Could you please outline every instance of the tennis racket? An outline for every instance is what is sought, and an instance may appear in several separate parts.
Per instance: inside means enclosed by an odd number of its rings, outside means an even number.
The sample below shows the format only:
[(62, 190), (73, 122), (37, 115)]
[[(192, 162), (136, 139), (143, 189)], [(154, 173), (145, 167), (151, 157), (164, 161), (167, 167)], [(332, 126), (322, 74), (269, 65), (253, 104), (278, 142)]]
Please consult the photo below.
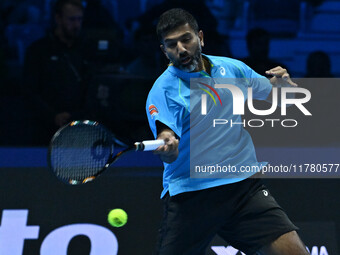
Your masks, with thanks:
[(157, 149), (159, 146), (164, 145), (164, 140), (154, 140), (137, 142), (130, 146), (115, 154), (114, 147), (116, 140), (113, 134), (97, 122), (86, 120), (84, 121), (73, 121), (58, 130), (51, 140), (48, 152), (48, 163), (49, 167), (58, 178), (62, 181), (69, 184), (74, 185), (82, 184), (93, 180), (124, 154), (129, 151), (149, 151)]

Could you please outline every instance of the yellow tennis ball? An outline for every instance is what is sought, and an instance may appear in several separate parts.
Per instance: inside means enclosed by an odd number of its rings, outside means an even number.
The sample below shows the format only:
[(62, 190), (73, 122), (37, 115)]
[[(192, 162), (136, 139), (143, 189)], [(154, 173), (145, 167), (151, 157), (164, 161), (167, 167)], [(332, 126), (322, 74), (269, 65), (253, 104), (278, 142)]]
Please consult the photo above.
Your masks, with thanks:
[(124, 226), (127, 222), (128, 217), (126, 212), (122, 209), (119, 208), (115, 209), (114, 209), (109, 212), (107, 220), (108, 220), (109, 224), (113, 226), (114, 227), (120, 227)]

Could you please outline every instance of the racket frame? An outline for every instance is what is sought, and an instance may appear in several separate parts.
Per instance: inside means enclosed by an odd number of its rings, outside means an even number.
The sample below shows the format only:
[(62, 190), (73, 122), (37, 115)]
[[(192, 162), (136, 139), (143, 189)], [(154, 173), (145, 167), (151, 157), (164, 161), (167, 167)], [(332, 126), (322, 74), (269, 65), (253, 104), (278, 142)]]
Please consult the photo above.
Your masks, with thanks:
[[(104, 130), (110, 135), (113, 136), (111, 132), (102, 125), (95, 121), (87, 120), (77, 120), (69, 123), (60, 128), (53, 136), (50, 142), (48, 149), (47, 161), (50, 169), (58, 178), (58, 179), (67, 184), (74, 185), (83, 184), (92, 181), (105, 171), (109, 166), (115, 162), (124, 154), (131, 151), (136, 151), (153, 150), (160, 146), (164, 144), (164, 140), (153, 140), (149, 141), (137, 142), (131, 146), (129, 146), (121, 151), (114, 155), (114, 146), (106, 163), (101, 170), (99, 170), (96, 174), (87, 177), (80, 180), (69, 179), (67, 180), (58, 176), (54, 168), (53, 168), (51, 160), (53, 145), (54, 142), (63, 130), (69, 127), (79, 125), (83, 125), (98, 126)], [(113, 137), (113, 144), (115, 139)]]

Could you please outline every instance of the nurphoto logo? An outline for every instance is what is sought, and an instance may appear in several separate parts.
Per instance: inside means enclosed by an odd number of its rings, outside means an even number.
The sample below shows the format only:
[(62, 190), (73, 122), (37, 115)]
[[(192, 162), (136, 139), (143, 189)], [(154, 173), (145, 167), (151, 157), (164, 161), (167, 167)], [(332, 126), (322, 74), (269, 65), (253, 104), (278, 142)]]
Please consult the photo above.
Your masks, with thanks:
[[(271, 96), (271, 105), (269, 109), (261, 110), (255, 108), (254, 104), (253, 91), (253, 87), (247, 87), (247, 105), (250, 112), (255, 115), (260, 116), (267, 116), (273, 114), (279, 106), (281, 110), (281, 116), (286, 116), (288, 107), (296, 106), (305, 116), (312, 116), (312, 113), (303, 105), (310, 101), (311, 97), (310, 91), (304, 88), (296, 87), (283, 87), (279, 89), (273, 86)], [(208, 111), (207, 96), (208, 94), (213, 101), (216, 107), (217, 103), (213, 95), (214, 93), (220, 102), (221, 108), (223, 105), (221, 98), (216, 89), (226, 89), (231, 93), (233, 101), (232, 106), (232, 111), (233, 115), (245, 115), (245, 100), (246, 98), (241, 88), (232, 84), (218, 84), (210, 85), (200, 82), (205, 88), (199, 88), (206, 93), (201, 93), (201, 115), (207, 115)], [(298, 125), (298, 121), (294, 119), (256, 119), (244, 120), (240, 122), (230, 119), (213, 119), (213, 127), (220, 125), (230, 125), (231, 128), (236, 125), (240, 125), (252, 127), (261, 127), (267, 124), (273, 128), (278, 121), (282, 127), (295, 127)], [(295, 97), (299, 94), (299, 98)], [(213, 92), (211, 93), (208, 89), (209, 89)]]

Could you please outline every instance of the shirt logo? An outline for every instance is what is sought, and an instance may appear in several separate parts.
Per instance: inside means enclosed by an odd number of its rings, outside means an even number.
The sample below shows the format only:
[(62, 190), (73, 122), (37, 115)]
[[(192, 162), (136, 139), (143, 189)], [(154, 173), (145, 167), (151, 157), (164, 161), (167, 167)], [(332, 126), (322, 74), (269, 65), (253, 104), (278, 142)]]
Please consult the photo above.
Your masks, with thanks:
[(223, 77), (226, 73), (226, 71), (224, 67), (221, 67), (220, 69), (220, 73)]
[(151, 104), (152, 105), (149, 105), (148, 109), (151, 116), (151, 117), (155, 117), (153, 116), (158, 115), (158, 110), (155, 105)]
[[(206, 115), (207, 113), (207, 96), (206, 94), (202, 94), (201, 97), (201, 113), (202, 115)], [(216, 90), (211, 86), (207, 84), (205, 84), (201, 82), (199, 82), (199, 83), (212, 91), (217, 97), (222, 107), (222, 102), (220, 97)], [(205, 92), (211, 97), (214, 102), (215, 105), (217, 105), (217, 103), (212, 93), (206, 89), (200, 87), (201, 90)]]

